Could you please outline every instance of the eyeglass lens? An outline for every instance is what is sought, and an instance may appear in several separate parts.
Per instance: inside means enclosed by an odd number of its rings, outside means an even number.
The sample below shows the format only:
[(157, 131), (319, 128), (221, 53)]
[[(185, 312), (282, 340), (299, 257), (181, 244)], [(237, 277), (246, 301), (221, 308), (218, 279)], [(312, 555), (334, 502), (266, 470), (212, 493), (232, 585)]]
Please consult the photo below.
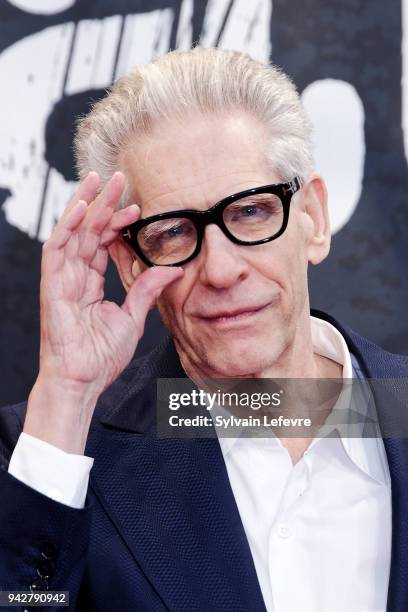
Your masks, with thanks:
[[(272, 237), (281, 230), (284, 220), (284, 210), (280, 198), (276, 195), (268, 193), (260, 193), (239, 199), (226, 206), (223, 212), (223, 222), (230, 233), (239, 240), (250, 243)], [(140, 247), (147, 258), (156, 265), (164, 265), (175, 264), (186, 259), (192, 255), (196, 248), (197, 242), (197, 230), (193, 220), (186, 218), (169, 218), (150, 223), (139, 231), (137, 239)]]

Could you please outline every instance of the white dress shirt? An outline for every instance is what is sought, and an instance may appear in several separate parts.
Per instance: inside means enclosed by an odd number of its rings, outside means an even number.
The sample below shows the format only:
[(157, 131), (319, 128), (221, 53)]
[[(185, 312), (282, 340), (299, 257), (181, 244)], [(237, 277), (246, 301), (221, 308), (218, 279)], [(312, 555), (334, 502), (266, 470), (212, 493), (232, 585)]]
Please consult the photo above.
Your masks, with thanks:
[[(384, 445), (381, 438), (345, 437), (341, 429), (334, 424), (331, 430), (332, 437), (315, 438), (298, 463), (294, 467), (289, 454), (278, 438), (219, 438), (230, 482), (250, 547), (267, 612), (385, 612), (389, 578), (391, 551), (391, 485)], [(77, 508), (83, 507), (93, 459), (67, 453), (22, 432), (11, 458), (8, 472), (33, 488), (58, 501)], [(326, 321), (311, 317), (314, 351), (343, 365), (343, 378), (352, 378), (353, 373), (350, 353), (340, 332)]]

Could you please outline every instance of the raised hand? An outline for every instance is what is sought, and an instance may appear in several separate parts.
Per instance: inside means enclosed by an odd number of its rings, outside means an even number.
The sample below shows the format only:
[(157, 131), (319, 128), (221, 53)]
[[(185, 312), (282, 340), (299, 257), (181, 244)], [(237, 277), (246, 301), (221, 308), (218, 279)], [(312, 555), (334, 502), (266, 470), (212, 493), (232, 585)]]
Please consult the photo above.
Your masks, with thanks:
[[(140, 274), (133, 283), (122, 306), (104, 300), (104, 278), (108, 261), (108, 247), (115, 240), (123, 227), (137, 220), (141, 210), (135, 205), (116, 211), (124, 186), (124, 175), (117, 171), (98, 196), (99, 176), (91, 172), (80, 185), (49, 239), (44, 243), (41, 271), (40, 304), (41, 308), (41, 340), (39, 376), (30, 396), (24, 431), (63, 447), (79, 451), (69, 431), (80, 422), (82, 433), (80, 448), (83, 448), (95, 404), (102, 391), (117, 378), (129, 362), (143, 333), (146, 316), (154, 300), (168, 284), (181, 277), (183, 273), (180, 268), (161, 267), (151, 268)], [(55, 425), (42, 425), (43, 418)]]

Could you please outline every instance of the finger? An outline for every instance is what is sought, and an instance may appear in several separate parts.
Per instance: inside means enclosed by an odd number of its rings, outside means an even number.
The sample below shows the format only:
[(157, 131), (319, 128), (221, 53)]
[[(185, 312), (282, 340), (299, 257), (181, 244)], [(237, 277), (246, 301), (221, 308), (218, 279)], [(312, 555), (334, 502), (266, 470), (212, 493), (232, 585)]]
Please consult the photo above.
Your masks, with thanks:
[(100, 243), (105, 246), (110, 245), (117, 237), (121, 229), (135, 222), (140, 216), (140, 209), (138, 205), (134, 204), (123, 209), (116, 211), (112, 216), (102, 233)]
[(121, 308), (131, 316), (135, 323), (139, 331), (140, 336), (142, 335), (147, 314), (153, 301), (157, 298), (166, 287), (176, 280), (181, 278), (184, 273), (183, 268), (177, 267), (156, 266), (147, 270), (138, 276), (128, 291), (126, 298)]
[(81, 223), (86, 214), (88, 203), (83, 200), (79, 200), (71, 209), (69, 213), (57, 228), (55, 228), (52, 234), (45, 244), (55, 249), (63, 249), (73, 233)]
[(68, 248), (67, 256), (78, 256), (87, 263), (90, 263), (94, 257), (101, 243), (101, 235), (104, 229), (108, 224), (118, 203), (123, 192), (125, 181), (124, 175), (120, 172), (116, 172), (96, 199), (88, 208), (87, 214), (79, 229), (79, 250), (71, 252)]
[(112, 215), (113, 212), (119, 203), (121, 197), (125, 186), (125, 178), (123, 173), (118, 171), (114, 173), (101, 192), (94, 200), (89, 208), (89, 213), (87, 216), (87, 226), (97, 233), (100, 233), (107, 223)]
[(98, 272), (98, 274), (103, 275), (105, 274), (109, 257), (108, 251), (106, 247), (99, 247), (93, 259), (90, 263), (90, 268), (91, 268)]
[(100, 185), (100, 178), (97, 172), (91, 171), (79, 185), (70, 202), (68, 205), (69, 206), (73, 203), (79, 200), (84, 200), (89, 204), (95, 197), (98, 189)]
[(100, 182), (99, 176), (96, 172), (92, 171), (86, 177), (79, 185), (77, 189), (74, 193), (64, 211), (59, 221), (64, 221), (65, 219), (73, 208), (78, 202), (80, 200), (84, 200), (88, 204), (96, 197)]
[(43, 244), (43, 254), (41, 262), (41, 272), (42, 278), (46, 278), (60, 269), (64, 259), (64, 248), (85, 216), (87, 208), (87, 203), (81, 199), (71, 210), (64, 223), (58, 229), (58, 231), (54, 231), (50, 238)]

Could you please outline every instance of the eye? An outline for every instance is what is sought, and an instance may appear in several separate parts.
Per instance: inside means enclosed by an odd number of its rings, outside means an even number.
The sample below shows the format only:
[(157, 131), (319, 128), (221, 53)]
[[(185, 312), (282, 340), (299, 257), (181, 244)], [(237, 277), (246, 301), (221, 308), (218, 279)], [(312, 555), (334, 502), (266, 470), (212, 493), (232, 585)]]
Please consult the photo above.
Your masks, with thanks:
[(236, 223), (248, 221), (265, 221), (275, 215), (279, 215), (281, 212), (281, 205), (279, 200), (277, 201), (270, 198), (256, 201), (236, 202), (232, 204), (225, 209), (224, 216), (225, 221), (231, 223)]
[(178, 226), (174, 226), (168, 229), (167, 231), (163, 232), (163, 234), (162, 238), (166, 236), (166, 235), (171, 238), (179, 236), (185, 233), (186, 227), (185, 229), (185, 224), (179, 224)]
[(175, 239), (180, 238), (188, 237), (192, 232), (192, 228), (191, 223), (185, 222), (181, 222), (171, 225), (170, 227), (164, 228), (159, 232), (158, 239), (162, 241)]
[(254, 205), (250, 205), (246, 206), (243, 206), (240, 210), (242, 216), (253, 216), (260, 212), (259, 207)]

